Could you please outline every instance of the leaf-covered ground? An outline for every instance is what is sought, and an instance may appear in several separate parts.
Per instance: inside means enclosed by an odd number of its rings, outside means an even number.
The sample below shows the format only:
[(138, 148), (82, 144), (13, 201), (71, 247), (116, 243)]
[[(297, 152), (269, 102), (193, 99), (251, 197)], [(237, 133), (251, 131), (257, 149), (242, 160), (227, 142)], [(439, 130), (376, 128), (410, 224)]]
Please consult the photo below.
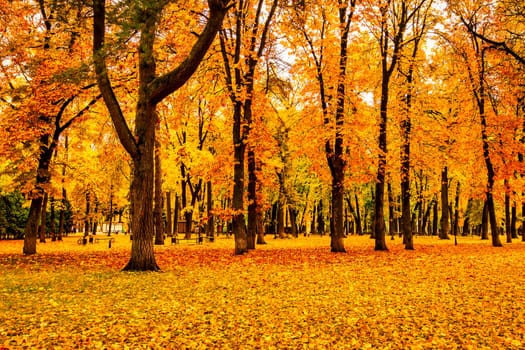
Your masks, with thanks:
[(365, 237), (351, 237), (346, 240), (347, 254), (330, 254), (328, 237), (315, 237), (279, 240), (268, 237), (268, 245), (242, 256), (233, 256), (233, 240), (224, 238), (202, 245), (169, 245), (157, 247), (157, 261), (164, 271), (159, 273), (126, 273), (118, 271), (128, 260), (130, 239), (120, 235), (112, 248), (103, 243), (79, 246), (73, 236), (62, 242), (39, 244), (37, 256), (21, 256), (22, 242), (0, 241), (0, 349), (64, 349), (79, 348), (102, 349), (452, 349), (522, 349), (525, 345), (525, 243), (517, 242), (496, 249), (476, 238), (460, 239), (458, 246), (435, 238), (417, 237), (415, 251), (404, 251), (399, 239), (388, 241), (389, 252), (373, 252), (373, 241)]

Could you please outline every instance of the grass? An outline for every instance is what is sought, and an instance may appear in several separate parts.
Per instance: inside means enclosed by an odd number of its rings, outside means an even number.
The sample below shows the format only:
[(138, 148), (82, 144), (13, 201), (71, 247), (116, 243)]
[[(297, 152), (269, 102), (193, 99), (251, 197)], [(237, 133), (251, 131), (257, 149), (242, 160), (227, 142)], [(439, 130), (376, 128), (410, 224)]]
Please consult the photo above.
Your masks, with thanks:
[(459, 245), (429, 237), (416, 237), (415, 251), (405, 251), (399, 239), (388, 241), (389, 252), (373, 252), (373, 241), (366, 237), (349, 237), (346, 241), (347, 254), (330, 254), (328, 237), (300, 237), (296, 239), (268, 239), (269, 244), (242, 256), (233, 256), (233, 239), (222, 238), (203, 245), (168, 245), (155, 247), (157, 259), (163, 273), (125, 273), (120, 271), (127, 261), (130, 247), (129, 237), (118, 235), (110, 250), (105, 242), (84, 246), (76, 244), (77, 237), (38, 245), (38, 255), (23, 257), (21, 241), (0, 241), (0, 349), (65, 349), (78, 348), (101, 349), (458, 349), (519, 349), (525, 347), (525, 276), (523, 269), (525, 258), (525, 244), (519, 241), (497, 249), (476, 238), (459, 238)]

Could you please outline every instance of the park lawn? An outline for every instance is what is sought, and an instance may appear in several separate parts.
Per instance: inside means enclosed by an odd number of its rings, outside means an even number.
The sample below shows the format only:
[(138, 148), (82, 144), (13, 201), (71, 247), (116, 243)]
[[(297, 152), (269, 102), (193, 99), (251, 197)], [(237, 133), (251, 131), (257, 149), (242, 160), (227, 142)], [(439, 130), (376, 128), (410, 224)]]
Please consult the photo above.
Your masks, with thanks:
[(459, 245), (429, 237), (415, 237), (415, 251), (405, 251), (399, 238), (388, 240), (389, 252), (373, 252), (373, 241), (366, 237), (349, 237), (345, 242), (348, 254), (330, 254), (328, 237), (300, 237), (296, 239), (276, 239), (268, 235), (268, 244), (243, 256), (233, 256), (233, 239), (221, 237), (214, 242), (201, 245), (169, 245), (156, 247), (157, 260), (163, 271), (143, 273), (119, 272), (128, 259), (130, 244), (128, 237), (119, 235), (110, 250), (105, 242), (80, 247), (74, 237), (38, 245), (38, 255), (23, 257), (21, 241), (0, 241), (0, 349), (65, 349), (78, 348), (101, 349), (459, 349), (522, 349), (525, 345), (525, 243), (517, 242), (496, 249), (477, 238), (459, 238)]

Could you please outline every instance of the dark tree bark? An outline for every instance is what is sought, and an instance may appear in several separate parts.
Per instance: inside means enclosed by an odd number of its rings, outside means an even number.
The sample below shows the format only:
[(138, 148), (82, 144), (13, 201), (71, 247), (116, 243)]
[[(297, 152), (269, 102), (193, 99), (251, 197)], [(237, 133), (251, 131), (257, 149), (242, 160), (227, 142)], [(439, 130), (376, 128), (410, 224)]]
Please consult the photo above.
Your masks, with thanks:
[(317, 232), (322, 235), (325, 233), (325, 225), (324, 212), (324, 208), (322, 199), (320, 199), (317, 208)]
[(159, 270), (154, 254), (153, 245), (153, 183), (155, 127), (157, 118), (156, 105), (165, 98), (185, 84), (197, 68), (214, 39), (222, 24), (223, 19), (228, 9), (228, 1), (220, 0), (208, 0), (209, 13), (206, 24), (185, 60), (178, 67), (163, 75), (157, 77), (153, 46), (155, 41), (157, 26), (161, 12), (166, 3), (148, 2), (142, 3), (139, 23), (140, 35), (138, 46), (138, 73), (139, 77), (137, 103), (135, 118), (135, 133), (129, 127), (111, 85), (109, 77), (104, 44), (106, 27), (105, 21), (106, 7), (104, 0), (93, 0), (93, 56), (97, 82), (121, 143), (133, 161), (133, 178), (130, 188), (131, 210), (132, 214), (131, 223), (133, 238), (130, 259), (123, 270), (152, 271)]
[(171, 237), (173, 234), (173, 225), (172, 216), (171, 197), (171, 191), (167, 191), (166, 194), (166, 216), (167, 226), (166, 231), (167, 229), (167, 234)]
[(47, 225), (47, 220), (46, 220), (48, 197), (49, 197), (47, 191), (46, 193), (45, 191), (40, 214), (39, 236), (39, 242), (41, 243), (45, 243), (46, 241)]
[[(258, 0), (253, 23), (248, 23), (247, 7), (243, 0), (239, 0), (236, 4), (234, 13), (232, 35), (228, 35), (227, 31), (221, 31), (221, 48), (225, 70), (226, 83), (230, 99), (233, 105), (233, 130), (232, 128), (234, 151), (234, 183), (232, 207), (234, 213), (232, 221), (233, 231), (235, 238), (235, 254), (240, 255), (255, 247), (255, 235), (257, 215), (256, 188), (256, 183), (250, 185), (250, 181), (256, 182), (255, 166), (250, 164), (251, 160), (248, 160), (249, 184), (249, 199), (252, 206), (248, 208), (250, 212), (248, 218), (250, 227), (246, 227), (244, 216), (244, 186), (246, 143), (249, 137), (250, 130), (253, 125), (252, 107), (255, 75), (257, 65), (265, 47), (268, 33), (273, 16), (277, 7), (277, 0), (272, 0), (268, 10), (265, 23), (261, 26), (258, 21), (262, 18), (264, 0)], [(242, 49), (248, 43), (244, 49), (252, 54), (243, 56)], [(245, 92), (243, 99), (237, 95), (241, 91)], [(232, 47), (234, 52), (228, 52), (227, 47)], [(249, 149), (248, 153), (255, 152), (254, 149)], [(230, 63), (230, 56), (234, 58)], [(240, 67), (243, 62), (244, 67)]]
[(207, 227), (206, 232), (208, 237), (214, 237), (215, 235), (215, 222), (213, 212), (213, 200), (212, 181), (208, 180), (206, 187), (207, 191), (206, 190), (207, 197), (206, 199), (207, 203), (206, 208), (207, 206)]
[(487, 98), (486, 83), (486, 68), (487, 64), (485, 59), (486, 53), (491, 47), (486, 46), (484, 47), (474, 32), (472, 35), (472, 40), (476, 55), (476, 60), (472, 63), (476, 66), (471, 66), (466, 54), (463, 55), (467, 66), (467, 70), (472, 89), (472, 93), (477, 105), (480, 120), (481, 130), (481, 135), (483, 154), (487, 172), (487, 178), (486, 201), (489, 220), (491, 229), (492, 245), (495, 247), (501, 247), (502, 245), (499, 236), (499, 230), (496, 217), (495, 206), (493, 196), (493, 190), (495, 178), (495, 173), (491, 158), (488, 131), (487, 130), (487, 121), (485, 107)]
[(467, 204), (467, 205), (464, 216), (464, 221), (462, 231), (462, 235), (465, 236), (471, 233), (470, 222), (470, 218), (472, 207), (472, 202), (473, 202), (472, 198), (469, 198)]
[(390, 182), (387, 183), (388, 209), (389, 213), (388, 217), (389, 225), (389, 233), (392, 237), (393, 238), (395, 233), (394, 226), (394, 214), (395, 207), (394, 198), (392, 192), (392, 187)]
[[(414, 250), (410, 210), (410, 154), (411, 138), (412, 120), (411, 116), (414, 85), (414, 71), (416, 67), (416, 60), (419, 49), (419, 46), (426, 29), (426, 21), (429, 7), (421, 16), (415, 15), (412, 28), (414, 37), (412, 49), (407, 71), (405, 75), (406, 92), (404, 98), (404, 109), (400, 125), (402, 141), (400, 153), (401, 159), (400, 169), (401, 183), (401, 231), (406, 250)], [(421, 229), (417, 231), (424, 234), (425, 228), (424, 216), (421, 222)]]
[(163, 210), (163, 202), (162, 179), (162, 171), (160, 149), (161, 146), (159, 141), (155, 139), (154, 162), (154, 208), (153, 210), (154, 220), (155, 238), (154, 245), (164, 245), (164, 227), (162, 214)]
[(484, 240), (488, 240), (488, 231), (489, 221), (488, 216), (489, 218), (488, 211), (488, 205), (486, 200), (485, 199), (482, 213), (481, 232), (481, 239)]
[(179, 213), (180, 209), (180, 204), (179, 197), (177, 193), (175, 193), (175, 201), (173, 215), (173, 222), (174, 228), (173, 226), (173, 231), (176, 235), (179, 231), (178, 230)]
[(56, 230), (55, 221), (55, 217), (56, 213), (55, 208), (55, 199), (52, 195), (49, 201), (50, 201), (50, 214), (49, 225), (50, 229), (51, 241), (54, 242), (57, 240)]
[(511, 210), (511, 218), (510, 231), (511, 239), (516, 239), (517, 237), (516, 224), (517, 218), (516, 203), (514, 200)]
[[(321, 108), (325, 125), (333, 130), (332, 136), (325, 141), (325, 150), (327, 161), (332, 179), (331, 186), (331, 222), (330, 226), (331, 232), (331, 252), (346, 252), (344, 245), (344, 178), (346, 166), (345, 153), (343, 146), (343, 137), (345, 113), (347, 113), (346, 101), (347, 97), (345, 89), (347, 69), (347, 56), (350, 26), (355, 12), (356, 0), (339, 1), (338, 15), (339, 19), (339, 50), (335, 92), (335, 99), (330, 93), (328, 83), (324, 75), (325, 63), (323, 59), (324, 46), (318, 47), (309, 33), (309, 28), (303, 26), (299, 28), (306, 41), (316, 69), (316, 76), (319, 87)], [(300, 19), (304, 14), (300, 7), (297, 12), (298, 16), (298, 23), (303, 23)], [(322, 13), (323, 28), (327, 27), (326, 13)], [(333, 113), (330, 109), (330, 103), (334, 103)], [(325, 34), (324, 30), (319, 34), (324, 38)]]
[(456, 191), (454, 203), (454, 210), (453, 217), (452, 232), (454, 236), (457, 236), (459, 232), (459, 210), (460, 190), (460, 183), (458, 182), (456, 187)]
[(268, 243), (265, 240), (265, 236), (263, 220), (263, 213), (260, 211), (258, 211), (257, 214), (257, 242), (255, 243), (263, 245)]
[(255, 249), (256, 244), (257, 224), (257, 213), (259, 205), (258, 206), (257, 191), (257, 184), (256, 165), (255, 152), (252, 146), (248, 151), (248, 186), (247, 190), (248, 194), (248, 213), (247, 240), (247, 249)]
[[(38, 142), (39, 151), (38, 158), (38, 165), (36, 171), (36, 178), (34, 189), (30, 192), (29, 197), (31, 201), (28, 218), (24, 231), (24, 237), (23, 254), (27, 255), (36, 254), (36, 243), (38, 232), (38, 223), (41, 211), (45, 189), (49, 184), (51, 180), (50, 163), (59, 141), (60, 135), (91, 107), (101, 96), (96, 97), (68, 120), (64, 122), (63, 117), (68, 108), (78, 95), (71, 96), (62, 96), (56, 101), (50, 101), (50, 103), (56, 106), (60, 106), (58, 113), (53, 116), (43, 115), (39, 116), (39, 122), (48, 126), (51, 131), (42, 133), (39, 137)], [(45, 32), (43, 44), (44, 51), (50, 50), (50, 43), (53, 32), (53, 23), (60, 23), (56, 18), (56, 11), (58, 7), (46, 10), (43, 1), (40, 4), (40, 14), (44, 23)], [(68, 50), (70, 50), (75, 43), (76, 33), (71, 33)], [(93, 85), (87, 85), (80, 90), (87, 91)]]
[(433, 207), (433, 211), (432, 230), (432, 235), (438, 235), (438, 220), (439, 222), (438, 215), (438, 206), (437, 199), (434, 203)]
[(439, 232), (439, 239), (450, 239), (449, 235), (450, 225), (449, 212), (448, 189), (449, 182), (448, 181), (448, 168), (449, 167), (445, 166), (442, 171), (441, 176), (441, 217), (440, 224), (441, 228)]
[(84, 237), (90, 236), (89, 235), (90, 231), (90, 227), (91, 207), (91, 195), (89, 190), (87, 190), (85, 195), (86, 203), (85, 213), (84, 222)]
[[(387, 125), (388, 115), (389, 87), (391, 78), (396, 66), (399, 62), (401, 50), (404, 44), (404, 35), (409, 20), (413, 17), (414, 13), (409, 10), (404, 2), (402, 4), (400, 8), (396, 8), (396, 4), (388, 0), (385, 6), (381, 7), (381, 21), (379, 45), (381, 56), (381, 87), (379, 129), (379, 137), (378, 139), (379, 151), (377, 171), (374, 210), (374, 220), (375, 250), (380, 251), (388, 250), (385, 238), (384, 200), (386, 167), (386, 156), (388, 152), (387, 145)], [(395, 24), (391, 28), (391, 23)]]
[(355, 199), (356, 217), (356, 230), (357, 234), (362, 235), (363, 233), (362, 223), (361, 219), (360, 208), (358, 199), (357, 194), (354, 195)]
[(505, 179), (505, 185), (506, 191), (504, 196), (505, 222), (505, 227), (506, 243), (512, 243), (511, 222), (511, 218), (510, 199), (509, 188), (507, 179)]

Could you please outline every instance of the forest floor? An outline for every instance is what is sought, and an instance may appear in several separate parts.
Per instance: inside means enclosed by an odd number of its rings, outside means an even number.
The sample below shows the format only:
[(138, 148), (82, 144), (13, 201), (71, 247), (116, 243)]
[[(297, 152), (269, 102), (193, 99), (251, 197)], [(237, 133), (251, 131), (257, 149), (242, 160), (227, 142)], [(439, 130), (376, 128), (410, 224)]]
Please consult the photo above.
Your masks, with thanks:
[(346, 349), (520, 349), (525, 347), (525, 243), (517, 241), (498, 249), (476, 237), (458, 238), (458, 244), (429, 237), (415, 237), (415, 251), (405, 251), (399, 238), (387, 241), (389, 252), (373, 252), (373, 241), (366, 237), (350, 237), (345, 240), (346, 254), (329, 253), (329, 237), (301, 237), (294, 239), (276, 239), (267, 235), (268, 244), (242, 256), (233, 256), (233, 239), (220, 237), (213, 243), (156, 246), (156, 257), (162, 273), (133, 273), (120, 271), (129, 258), (130, 245), (129, 236), (117, 235), (112, 249), (104, 242), (84, 246), (76, 244), (78, 237), (68, 237), (62, 242), (39, 243), (35, 256), (22, 256), (22, 241), (0, 241), (0, 349)]

